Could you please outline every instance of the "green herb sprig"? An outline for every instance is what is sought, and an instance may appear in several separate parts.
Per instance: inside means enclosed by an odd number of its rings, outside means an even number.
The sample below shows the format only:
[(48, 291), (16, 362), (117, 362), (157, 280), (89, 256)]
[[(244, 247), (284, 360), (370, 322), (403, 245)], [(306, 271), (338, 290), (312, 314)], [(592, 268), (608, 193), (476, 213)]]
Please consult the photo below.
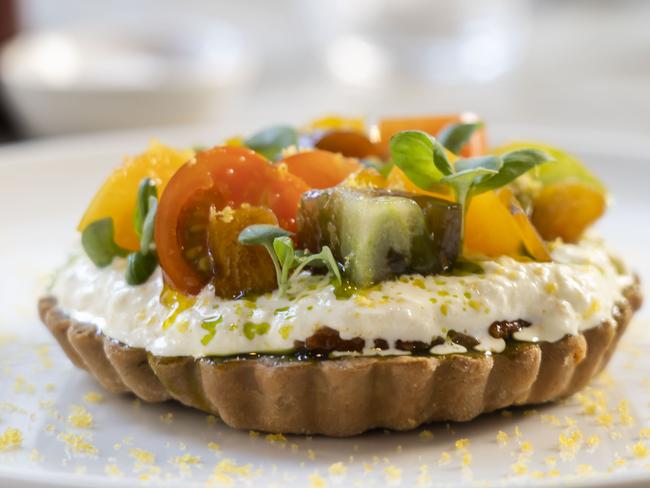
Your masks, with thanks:
[(114, 242), (114, 224), (112, 218), (108, 217), (94, 222), (85, 228), (81, 237), (82, 245), (86, 253), (93, 263), (100, 268), (110, 265), (115, 257), (127, 257), (127, 265), (125, 276), (127, 283), (131, 285), (138, 285), (146, 282), (158, 265), (154, 236), (155, 218), (158, 204), (157, 191), (155, 184), (151, 178), (144, 178), (139, 185), (133, 220), (135, 230), (140, 240), (140, 251), (130, 252)]
[(319, 253), (311, 254), (295, 250), (291, 232), (276, 226), (264, 224), (256, 224), (244, 228), (239, 236), (239, 242), (246, 245), (261, 245), (267, 250), (273, 262), (275, 268), (278, 286), (281, 295), (286, 294), (290, 281), (300, 274), (306, 266), (323, 266), (333, 275), (336, 282), (340, 285), (342, 281), (338, 265), (329, 247), (324, 246)]
[(391, 158), (395, 165), (402, 169), (409, 179), (421, 189), (430, 190), (436, 185), (444, 184), (449, 186), (455, 194), (456, 200), (462, 207), (463, 222), (460, 230), (464, 233), (464, 218), (472, 198), (482, 193), (505, 186), (537, 165), (551, 161), (551, 157), (544, 152), (536, 149), (519, 149), (497, 157), (493, 155), (469, 158), (459, 158), (453, 166), (448, 159), (441, 143), (429, 134), (421, 131), (403, 131), (394, 135), (390, 141)]

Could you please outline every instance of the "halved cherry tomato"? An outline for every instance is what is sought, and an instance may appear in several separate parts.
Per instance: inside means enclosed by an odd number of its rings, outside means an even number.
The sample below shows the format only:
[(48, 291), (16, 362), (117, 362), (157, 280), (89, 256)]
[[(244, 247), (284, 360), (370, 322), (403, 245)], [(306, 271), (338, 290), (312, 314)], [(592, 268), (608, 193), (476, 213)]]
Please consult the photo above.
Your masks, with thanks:
[(300, 197), (309, 188), (302, 180), (270, 162), (253, 151), (242, 147), (222, 146), (203, 151), (179, 169), (169, 182), (158, 206), (155, 229), (155, 238), (159, 260), (168, 281), (179, 290), (195, 294), (210, 280), (212, 272), (208, 251), (208, 228), (210, 209), (220, 210), (227, 206), (237, 208), (244, 203), (271, 209), (282, 227), (293, 231)]
[[(454, 114), (426, 117), (418, 117), (396, 118), (384, 119), (379, 121), (378, 126), (380, 137), (380, 141), (378, 145), (380, 149), (380, 155), (389, 156), (389, 142), (391, 137), (398, 132), (406, 130), (420, 130), (435, 136), (444, 128), (449, 124), (461, 122), (474, 122), (480, 119), (475, 115), (470, 113), (463, 113), (459, 114)], [(484, 129), (481, 128), (475, 132), (462, 149), (460, 155), (464, 157), (471, 157), (485, 154), (487, 146), (486, 134)]]
[(280, 166), (286, 165), (288, 172), (303, 180), (310, 187), (319, 189), (332, 187), (342, 182), (348, 175), (364, 167), (359, 162), (351, 158), (347, 158), (342, 155), (322, 150), (315, 150), (299, 152), (286, 158), (281, 162)]
[(335, 153), (339, 153), (347, 157), (360, 158), (364, 158), (378, 154), (378, 147), (363, 133), (358, 131), (348, 130), (333, 130), (325, 133), (315, 141), (315, 147), (319, 149)]

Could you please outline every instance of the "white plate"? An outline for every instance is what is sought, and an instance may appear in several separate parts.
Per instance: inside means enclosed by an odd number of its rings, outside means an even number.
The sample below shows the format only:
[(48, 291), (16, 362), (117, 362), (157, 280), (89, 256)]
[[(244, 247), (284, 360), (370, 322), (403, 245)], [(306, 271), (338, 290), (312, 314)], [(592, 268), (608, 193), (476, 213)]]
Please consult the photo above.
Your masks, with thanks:
[[(599, 486), (646, 485), (650, 484), (650, 438), (641, 438), (650, 424), (650, 357), (643, 352), (650, 344), (647, 315), (643, 310), (625, 337), (606, 374), (582, 394), (558, 404), (485, 416), (467, 424), (433, 425), (408, 433), (375, 432), (350, 439), (287, 436), (286, 441), (234, 430), (200, 413), (171, 403), (151, 405), (134, 401), (132, 397), (104, 394), (102, 403), (86, 403), (85, 394), (102, 391), (85, 373), (72, 367), (35, 317), (35, 302), (43, 276), (64, 258), (68, 246), (75, 239), (74, 228), (81, 211), (99, 183), (124, 154), (142, 149), (152, 131), (29, 144), (0, 149), (0, 425), (0, 436), (10, 427), (21, 430), (23, 438), (20, 448), (0, 453), (0, 486), (132, 486), (137, 482), (153, 484), (219, 485), (378, 486), (389, 484), (405, 486), (554, 484)], [(633, 157), (629, 140), (608, 133), (606, 140), (598, 134), (569, 133), (540, 128), (492, 128), (500, 140), (511, 134), (521, 137), (535, 133), (538, 139), (561, 144), (580, 153), (607, 182), (616, 197), (615, 204), (599, 227), (612, 243), (644, 276), (650, 276), (648, 215), (650, 210), (647, 188), (649, 161)], [(218, 140), (213, 129), (202, 129), (159, 132), (160, 138), (173, 144), (192, 144)], [(72, 405), (83, 405), (94, 416), (92, 429), (75, 428), (68, 419)], [(69, 443), (72, 434), (83, 437), (98, 454), (78, 453)], [(506, 432), (509, 441), (497, 443), (497, 432)], [(134, 448), (151, 452), (154, 462), (141, 453), (139, 459)], [(562, 446), (562, 439), (570, 438), (573, 431), (573, 448)], [(650, 154), (643, 141), (633, 141), (645, 154)], [(598, 151), (590, 151), (589, 139), (598, 141)], [(455, 447), (460, 438), (470, 440), (466, 447)]]

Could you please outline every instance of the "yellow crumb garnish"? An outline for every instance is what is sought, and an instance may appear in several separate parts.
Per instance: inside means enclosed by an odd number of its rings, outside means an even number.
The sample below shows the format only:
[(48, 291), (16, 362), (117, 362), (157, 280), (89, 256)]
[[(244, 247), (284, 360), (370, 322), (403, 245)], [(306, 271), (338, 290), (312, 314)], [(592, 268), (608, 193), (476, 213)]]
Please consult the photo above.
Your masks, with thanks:
[(195, 456), (188, 453), (178, 456), (173, 457), (170, 462), (178, 467), (182, 471), (186, 472), (190, 471), (191, 465), (197, 465), (201, 464), (201, 459), (199, 456)]
[(20, 430), (15, 428), (7, 428), (0, 437), (0, 451), (7, 451), (19, 448), (22, 444), (23, 438), (22, 434)]
[(269, 434), (264, 437), (267, 441), (272, 443), (277, 442), (285, 442), (287, 441), (286, 437), (282, 434), (278, 433), (279, 434)]
[(602, 426), (606, 427), (610, 427), (612, 425), (613, 421), (612, 415), (608, 412), (607, 412), (600, 414), (596, 419), (597, 423)]
[(86, 403), (90, 403), (95, 404), (100, 403), (103, 401), (103, 397), (100, 393), (94, 392), (89, 392), (84, 395), (83, 399)]
[(470, 440), (466, 438), (462, 438), (455, 441), (455, 448), (458, 449), (464, 449), (470, 445)]
[(312, 449), (308, 449), (307, 454), (308, 459), (313, 461), (314, 460), (316, 459), (316, 453)]
[(155, 456), (152, 452), (138, 448), (132, 448), (129, 450), (129, 454), (138, 464), (147, 465), (151, 465), (155, 463)]
[(593, 435), (589, 437), (586, 442), (589, 447), (597, 447), (600, 443), (600, 439), (597, 435)]
[(542, 421), (547, 422), (555, 426), (561, 426), (561, 422), (559, 418), (558, 418), (554, 415), (543, 415), (540, 417)]
[(77, 453), (83, 454), (98, 455), (98, 449), (85, 439), (82, 435), (78, 435), (68, 432), (64, 432), (59, 434), (58, 439), (66, 443), (73, 451)]
[(560, 474), (559, 470), (555, 468), (549, 470), (547, 474), (550, 477), (558, 477)]
[(32, 449), (30, 456), (30, 460), (33, 462), (41, 462), (45, 459), (43, 457), (38, 450), (34, 448), (35, 449)]
[(502, 410), (500, 413), (501, 416), (504, 417), (512, 417), (512, 412), (508, 410)]
[(384, 472), (387, 480), (396, 481), (401, 479), (402, 474), (402, 470), (399, 468), (393, 465), (389, 465), (384, 468)]
[(345, 475), (347, 471), (347, 469), (343, 462), (338, 462), (331, 464), (328, 469), (329, 473), (334, 476), (338, 476)]
[(120, 477), (124, 475), (124, 473), (120, 470), (118, 466), (114, 464), (109, 464), (104, 466), (104, 471), (107, 476), (116, 477)]
[[(213, 415), (207, 415), (206, 418), (206, 422), (211, 426), (216, 424), (217, 418)], [(250, 436), (250, 433), (249, 434)]]
[(471, 453), (466, 451), (466, 452), (463, 453), (462, 460), (462, 465), (464, 466), (468, 466), (470, 465), (472, 461), (472, 457)]
[(639, 437), (644, 438), (650, 438), (650, 428), (642, 428), (639, 433)]
[(213, 442), (209, 442), (207, 446), (210, 450), (215, 451), (220, 451), (221, 447), (220, 448), (220, 444)]
[(496, 436), (496, 439), (499, 444), (506, 444), (508, 441), (509, 437), (507, 433), (503, 431), (499, 430)]
[(553, 282), (550, 282), (546, 284), (544, 288), (547, 293), (550, 294), (554, 294), (557, 292), (558, 288), (558, 287), (557, 283)]
[(327, 483), (325, 479), (321, 477), (318, 473), (312, 473), (309, 477), (310, 484), (310, 488), (325, 488), (327, 487)]
[(249, 432), (249, 436), (253, 438), (259, 437), (259, 432), (251, 430)]
[(522, 433), (518, 425), (516, 425), (514, 430), (514, 434), (517, 438), (521, 437)]
[(235, 478), (247, 478), (251, 476), (252, 472), (252, 464), (238, 465), (231, 459), (222, 459), (215, 467), (213, 471), (211, 481), (215, 482), (219, 485), (228, 486), (234, 486), (235, 482)]
[(529, 441), (525, 441), (520, 444), (520, 449), (522, 453), (530, 453), (534, 451), (533, 445)]
[(588, 308), (583, 313), (583, 317), (584, 319), (588, 319), (591, 317), (600, 310), (600, 303), (598, 300), (594, 299), (595, 300), (592, 300)]
[(234, 218), (234, 211), (231, 206), (227, 206), (222, 209), (222, 210), (215, 213), (214, 215), (218, 218), (225, 223), (231, 223)]
[(422, 439), (429, 439), (433, 438), (433, 433), (429, 430), (425, 430), (427, 429), (423, 430), (419, 433), (419, 438)]
[(83, 406), (79, 405), (71, 405), (71, 412), (68, 418), (68, 422), (73, 426), (79, 428), (83, 428), (87, 429), (93, 427), (93, 417), (91, 413), (86, 410)]
[(34, 385), (30, 384), (26, 380), (23, 376), (17, 376), (15, 379), (14, 388), (14, 392), (19, 393), (23, 393), (32, 394), (36, 391)]
[(438, 461), (439, 466), (440, 465), (443, 465), (448, 464), (451, 460), (451, 455), (447, 452), (442, 452)]
[(626, 465), (627, 461), (623, 458), (622, 458), (617, 455), (615, 459), (614, 460), (613, 465), (616, 467), (621, 467), (625, 465)]
[(511, 469), (515, 475), (517, 475), (521, 476), (527, 474), (528, 470), (528, 468), (525, 464), (521, 462), (518, 462), (511, 465)]
[(363, 464), (363, 468), (365, 472), (369, 472), (373, 471), (373, 466), (371, 464), (364, 462)]
[(170, 424), (173, 422), (174, 415), (172, 412), (168, 412), (160, 416), (160, 419), (163, 423)]
[(638, 459), (642, 459), (647, 457), (648, 455), (648, 449), (646, 445), (642, 442), (640, 441), (629, 447), (631, 448), (629, 448), (632, 454)]
[(582, 440), (582, 433), (578, 430), (573, 430), (567, 434), (563, 433), (560, 434), (559, 439), (560, 449), (565, 452), (574, 452), (578, 450), (581, 444)]

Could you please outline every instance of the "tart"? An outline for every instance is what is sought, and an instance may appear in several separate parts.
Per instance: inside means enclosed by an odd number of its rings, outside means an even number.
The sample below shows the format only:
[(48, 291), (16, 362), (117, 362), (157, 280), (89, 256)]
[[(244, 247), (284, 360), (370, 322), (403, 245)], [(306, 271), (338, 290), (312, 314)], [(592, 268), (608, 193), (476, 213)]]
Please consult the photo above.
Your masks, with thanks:
[(177, 150), (155, 142), (143, 154), (126, 160), (103, 184), (80, 221), (81, 245), (54, 275), (51, 287), (38, 303), (40, 317), (72, 362), (113, 393), (131, 393), (148, 402), (174, 400), (217, 416), (231, 427), (272, 432), (350, 436), (375, 428), (407, 430), (432, 421), (466, 421), (499, 408), (554, 401), (579, 391), (606, 365), (641, 299), (638, 278), (587, 229), (604, 213), (607, 200), (606, 188), (583, 164), (563, 151), (540, 143), (520, 142), (488, 150), (483, 122), (465, 115), (382, 120), (370, 128), (357, 120), (328, 117), (300, 129), (277, 126), (247, 137), (234, 137), (213, 148)]

